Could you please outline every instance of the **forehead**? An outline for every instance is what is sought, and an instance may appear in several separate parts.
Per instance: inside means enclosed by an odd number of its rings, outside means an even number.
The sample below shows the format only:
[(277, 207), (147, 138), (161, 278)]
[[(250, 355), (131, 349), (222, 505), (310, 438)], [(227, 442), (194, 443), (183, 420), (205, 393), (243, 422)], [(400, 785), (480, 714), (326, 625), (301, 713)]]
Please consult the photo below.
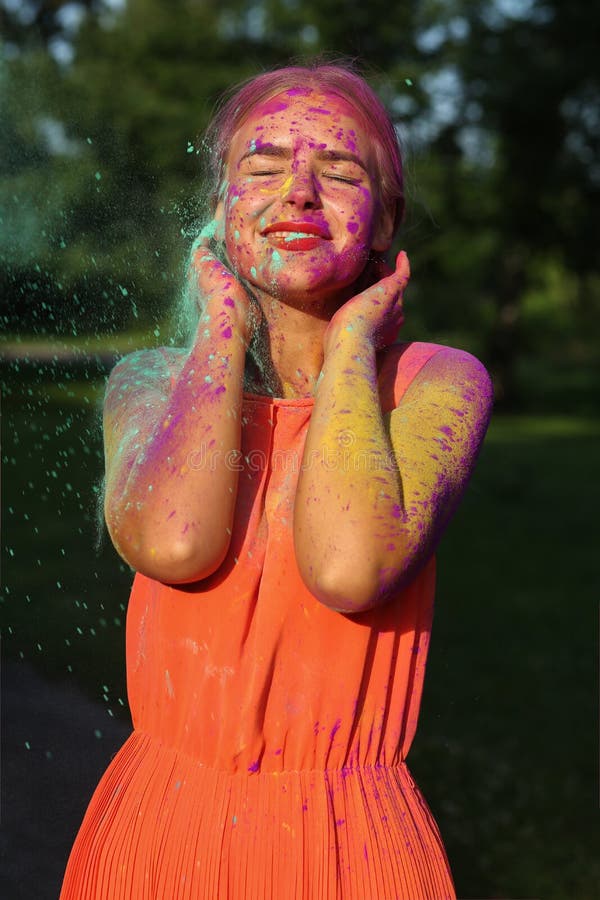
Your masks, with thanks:
[(251, 150), (259, 152), (261, 144), (294, 147), (301, 144), (320, 149), (341, 149), (367, 157), (369, 153), (369, 142), (361, 117), (350, 103), (338, 95), (324, 91), (290, 89), (267, 100), (255, 107), (233, 137), (229, 155), (231, 161)]

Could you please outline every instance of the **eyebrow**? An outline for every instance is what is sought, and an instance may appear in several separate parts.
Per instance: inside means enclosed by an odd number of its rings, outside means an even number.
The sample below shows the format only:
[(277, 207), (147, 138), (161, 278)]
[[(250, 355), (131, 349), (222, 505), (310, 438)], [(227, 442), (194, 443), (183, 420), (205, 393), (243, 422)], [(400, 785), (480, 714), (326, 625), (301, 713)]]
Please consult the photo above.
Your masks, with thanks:
[[(240, 163), (246, 159), (255, 156), (262, 156), (287, 160), (291, 158), (293, 152), (291, 148), (284, 147), (270, 144), (265, 144), (258, 146), (253, 146), (241, 157)], [(321, 150), (316, 153), (317, 160), (322, 161), (348, 161), (356, 164), (367, 172), (368, 170), (366, 165), (358, 155), (347, 151), (329, 149), (331, 150)]]

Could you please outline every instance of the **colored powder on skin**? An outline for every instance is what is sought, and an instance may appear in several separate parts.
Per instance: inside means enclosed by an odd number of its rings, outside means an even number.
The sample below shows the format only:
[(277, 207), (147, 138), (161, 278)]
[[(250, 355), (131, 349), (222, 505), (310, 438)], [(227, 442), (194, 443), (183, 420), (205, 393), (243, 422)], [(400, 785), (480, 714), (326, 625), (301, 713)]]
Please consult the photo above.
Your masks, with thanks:
[[(272, 114), (286, 110), (289, 105), (288, 101), (283, 99), (279, 99), (279, 97), (276, 97), (264, 103), (260, 108), (262, 116), (266, 116)], [(288, 90), (287, 94), (291, 94)]]
[(286, 91), (286, 94), (291, 97), (298, 96), (309, 96), (313, 91), (313, 89), (309, 87), (299, 87), (295, 88), (291, 88)]
[(350, 233), (354, 234), (358, 231), (359, 227), (359, 224), (355, 222), (349, 222), (347, 225), (347, 229)]
[(255, 278), (257, 277), (257, 271), (255, 267), (253, 265), (250, 270), (252, 277)]

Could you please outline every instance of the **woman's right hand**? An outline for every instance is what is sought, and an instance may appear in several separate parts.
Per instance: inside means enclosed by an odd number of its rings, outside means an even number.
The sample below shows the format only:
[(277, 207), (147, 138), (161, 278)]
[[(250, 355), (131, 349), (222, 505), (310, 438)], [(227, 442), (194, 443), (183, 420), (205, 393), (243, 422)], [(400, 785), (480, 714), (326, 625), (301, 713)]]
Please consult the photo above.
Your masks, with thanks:
[(194, 292), (195, 301), (201, 316), (219, 315), (220, 306), (235, 308), (241, 315), (239, 319), (241, 336), (246, 346), (250, 343), (258, 319), (256, 302), (233, 272), (225, 264), (214, 251), (215, 243), (221, 239), (220, 232), (221, 224), (217, 214), (214, 220), (204, 227), (194, 242), (190, 255), (190, 263), (187, 275), (188, 281), (188, 289)]

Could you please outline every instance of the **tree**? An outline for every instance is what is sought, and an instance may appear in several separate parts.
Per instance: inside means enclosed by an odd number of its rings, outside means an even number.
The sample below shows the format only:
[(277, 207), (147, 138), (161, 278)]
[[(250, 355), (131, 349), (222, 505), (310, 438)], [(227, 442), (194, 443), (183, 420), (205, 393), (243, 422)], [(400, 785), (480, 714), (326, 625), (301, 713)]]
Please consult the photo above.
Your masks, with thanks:
[(14, 239), (3, 242), (5, 319), (10, 328), (27, 320), (38, 331), (42, 285), (49, 328), (62, 332), (73, 327), (103, 331), (161, 323), (179, 290), (187, 238), (203, 211), (199, 137), (218, 95), (232, 83), (291, 58), (327, 53), (367, 59), (373, 83), (393, 112), (406, 144), (408, 214), (402, 237), (414, 266), (405, 334), (450, 341), (476, 351), (494, 371), (500, 401), (516, 403), (523, 388), (518, 369), (530, 357), (552, 361), (567, 350), (593, 358), (591, 328), (597, 314), (600, 278), (593, 238), (600, 174), (597, 164), (599, 88), (593, 37), (600, 13), (580, 1), (566, 5), (554, 0), (432, 0), (392, 5), (381, 0), (366, 4), (353, 0), (171, 0), (132, 0), (109, 14), (106, 3), (33, 3), (29, 26), (13, 15), (8, 29), (11, 51), (4, 64), (2, 130), (7, 162), (0, 174), (0, 200)]

